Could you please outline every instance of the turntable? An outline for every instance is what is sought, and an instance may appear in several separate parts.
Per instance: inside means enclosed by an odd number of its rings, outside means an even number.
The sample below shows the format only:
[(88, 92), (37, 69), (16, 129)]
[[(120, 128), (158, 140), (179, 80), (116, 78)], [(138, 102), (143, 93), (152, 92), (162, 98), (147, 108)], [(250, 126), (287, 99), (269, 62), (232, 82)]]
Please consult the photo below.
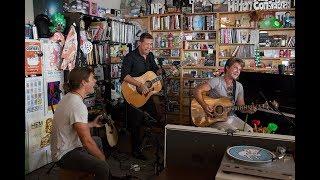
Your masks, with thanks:
[(282, 180), (295, 179), (295, 163), (292, 154), (285, 154), (285, 149), (278, 147), (275, 153), (263, 148), (252, 146), (233, 146), (228, 148), (223, 157), (218, 171), (216, 176), (216, 180), (241, 179), (247, 179), (245, 180), (254, 179), (280, 179)]

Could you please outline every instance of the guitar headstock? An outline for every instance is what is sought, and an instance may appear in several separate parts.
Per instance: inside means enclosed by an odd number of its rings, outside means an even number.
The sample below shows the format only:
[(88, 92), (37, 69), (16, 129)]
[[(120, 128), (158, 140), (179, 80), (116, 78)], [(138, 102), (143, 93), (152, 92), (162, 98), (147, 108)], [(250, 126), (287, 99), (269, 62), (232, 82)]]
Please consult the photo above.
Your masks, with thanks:
[[(274, 107), (275, 108), (277, 109), (279, 106), (278, 102), (274, 100), (273, 101), (269, 101), (269, 102), (266, 101), (262, 106), (262, 108), (267, 109), (271, 109)], [(270, 105), (273, 106), (273, 107), (270, 107)]]
[(280, 107), (279, 106), (278, 102), (274, 100), (269, 102), (270, 103), (276, 108)]

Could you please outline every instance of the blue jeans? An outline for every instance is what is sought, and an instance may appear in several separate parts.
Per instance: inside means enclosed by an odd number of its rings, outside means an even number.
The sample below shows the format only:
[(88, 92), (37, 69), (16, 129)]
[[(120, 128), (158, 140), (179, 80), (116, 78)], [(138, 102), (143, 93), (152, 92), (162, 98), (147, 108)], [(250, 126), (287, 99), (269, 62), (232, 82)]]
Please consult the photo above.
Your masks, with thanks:
[[(92, 155), (83, 147), (78, 147), (67, 153), (57, 162), (57, 165), (61, 168), (71, 170), (81, 171), (88, 172), (95, 174), (94, 180), (106, 180), (111, 179), (110, 169), (110, 165), (105, 161), (99, 159)], [(93, 136), (93, 138), (101, 151), (103, 152), (101, 137)]]

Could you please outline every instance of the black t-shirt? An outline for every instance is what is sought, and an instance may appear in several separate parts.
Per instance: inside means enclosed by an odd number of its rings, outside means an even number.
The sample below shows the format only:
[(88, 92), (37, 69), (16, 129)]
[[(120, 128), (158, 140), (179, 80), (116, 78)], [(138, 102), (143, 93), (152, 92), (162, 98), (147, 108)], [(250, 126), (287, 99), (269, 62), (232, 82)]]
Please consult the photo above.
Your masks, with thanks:
[(128, 75), (128, 74), (133, 77), (137, 77), (143, 75), (145, 72), (150, 71), (156, 72), (159, 68), (155, 62), (153, 53), (151, 51), (147, 56), (145, 61), (144, 57), (142, 55), (141, 56), (137, 47), (135, 50), (129, 53), (124, 57), (121, 70), (121, 79), (120, 79), (122, 82), (126, 75)]

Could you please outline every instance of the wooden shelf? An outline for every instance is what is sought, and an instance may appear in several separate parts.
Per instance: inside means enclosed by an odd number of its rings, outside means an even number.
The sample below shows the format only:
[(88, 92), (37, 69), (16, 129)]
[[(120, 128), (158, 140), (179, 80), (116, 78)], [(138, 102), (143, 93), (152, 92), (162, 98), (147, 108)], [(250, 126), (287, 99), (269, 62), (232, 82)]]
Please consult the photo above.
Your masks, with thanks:
[[(254, 57), (239, 57), (237, 58), (244, 59), (254, 59)], [(232, 57), (230, 57), (218, 57), (218, 59), (228, 59)]]
[(137, 16), (139, 17), (134, 16), (132, 17), (133, 16), (127, 18), (130, 19), (136, 19), (149, 18), (151, 16), (147, 15), (149, 16)]
[(277, 72), (277, 69), (267, 68), (245, 68), (241, 71), (248, 72), (260, 72), (269, 73), (273, 73)]
[[(269, 58), (261, 57), (261, 60), (276, 60), (291, 59), (296, 59), (294, 58), (281, 57), (277, 58)], [(240, 59), (247, 60), (254, 60), (255, 58), (254, 57), (250, 58), (241, 58), (240, 56)], [(219, 61), (221, 59), (228, 59), (232, 57), (219, 57)]]
[(202, 15), (210, 15), (217, 14), (217, 12), (200, 12), (198, 13), (186, 13), (183, 15), (188, 16)]
[(283, 57), (275, 58), (271, 58), (261, 57), (261, 60), (282, 60), (287, 59), (291, 60), (292, 59), (296, 59), (294, 58)]
[(123, 62), (110, 62), (110, 64), (121, 64)]
[(181, 49), (184, 51), (208, 51), (208, 49)]
[(229, 46), (242, 45), (255, 45), (252, 43), (229, 43), (231, 44), (225, 43), (219, 44), (221, 46)]
[(167, 77), (167, 79), (178, 79), (179, 81), (180, 77), (169, 77), (171, 76)]
[(147, 15), (151, 17), (155, 16), (159, 17), (158, 16), (162, 17), (176, 15), (182, 15), (182, 13), (167, 13), (163, 14), (153, 14)]
[(151, 30), (151, 32), (170, 32), (174, 31), (175, 32), (179, 32), (183, 30), (179, 29), (171, 29), (169, 30)]
[(259, 47), (260, 50), (273, 49), (295, 49), (295, 47)]
[(295, 28), (269, 28), (265, 29), (259, 29), (259, 31), (282, 31), (295, 30)]
[(185, 69), (217, 69), (217, 67), (213, 66), (185, 66), (181, 68)]
[(181, 59), (180, 55), (179, 57), (165, 56), (154, 56), (157, 58), (164, 57), (162, 58), (172, 59), (176, 59), (180, 60)]
[(183, 30), (184, 33), (188, 33), (201, 32), (216, 32), (216, 30)]
[(221, 27), (218, 29), (255, 29), (257, 28), (251, 27)]
[[(256, 11), (257, 10), (252, 10), (248, 11), (239, 11), (225, 12), (219, 12), (219, 14), (237, 14), (244, 13), (248, 13)], [(288, 9), (275, 9), (261, 10), (264, 11), (270, 11), (268, 12), (272, 11), (274, 12), (287, 11), (295, 11), (295, 8), (290, 8)]]
[(168, 47), (164, 47), (166, 48), (152, 48), (152, 50), (165, 50), (170, 49), (168, 50), (176, 49), (180, 49), (180, 50), (183, 48), (179, 47), (170, 47), (172, 48)]
[(214, 42), (214, 44), (216, 40), (214, 39), (210, 39), (212, 40), (184, 40), (182, 41), (195, 42)]

